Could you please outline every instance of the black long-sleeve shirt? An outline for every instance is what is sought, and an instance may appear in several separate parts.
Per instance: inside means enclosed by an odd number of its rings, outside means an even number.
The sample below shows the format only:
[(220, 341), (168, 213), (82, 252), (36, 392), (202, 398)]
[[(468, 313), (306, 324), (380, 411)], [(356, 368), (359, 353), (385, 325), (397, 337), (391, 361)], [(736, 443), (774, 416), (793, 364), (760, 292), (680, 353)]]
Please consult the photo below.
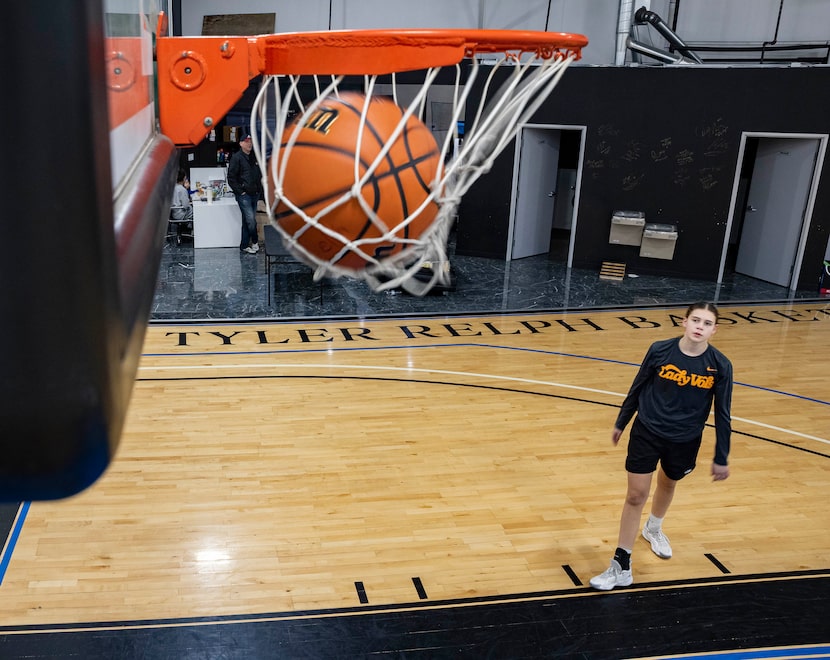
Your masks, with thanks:
[(623, 403), (615, 425), (618, 429), (624, 429), (636, 411), (640, 421), (653, 433), (669, 441), (676, 442), (689, 441), (701, 435), (714, 401), (716, 440), (714, 463), (726, 466), (730, 448), (731, 422), (732, 364), (723, 354), (711, 345), (699, 356), (688, 356), (679, 349), (680, 337), (655, 342), (650, 347)]

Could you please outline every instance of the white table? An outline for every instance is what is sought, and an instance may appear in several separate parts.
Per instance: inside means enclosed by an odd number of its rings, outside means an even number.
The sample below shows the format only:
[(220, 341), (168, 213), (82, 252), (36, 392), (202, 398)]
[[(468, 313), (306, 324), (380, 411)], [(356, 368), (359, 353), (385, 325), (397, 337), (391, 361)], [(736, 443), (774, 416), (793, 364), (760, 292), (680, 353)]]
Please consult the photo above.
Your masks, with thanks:
[(223, 197), (209, 203), (204, 201), (194, 200), (193, 204), (194, 218), (193, 224), (194, 248), (231, 247), (238, 247), (241, 242), (241, 212), (234, 197)]

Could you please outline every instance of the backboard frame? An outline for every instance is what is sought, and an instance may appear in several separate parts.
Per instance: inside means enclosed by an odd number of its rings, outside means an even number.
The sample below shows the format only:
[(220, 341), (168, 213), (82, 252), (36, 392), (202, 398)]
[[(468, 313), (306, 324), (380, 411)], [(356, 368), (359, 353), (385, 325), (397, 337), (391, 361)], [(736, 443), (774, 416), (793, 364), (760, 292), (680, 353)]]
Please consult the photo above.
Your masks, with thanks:
[(7, 222), (0, 224), (0, 242), (5, 248), (0, 268), (4, 325), (0, 326), (0, 340), (4, 348), (0, 396), (0, 502), (65, 498), (89, 486), (104, 472), (117, 448), (152, 302), (178, 159), (173, 143), (154, 129), (117, 186), (113, 182), (106, 58), (113, 48), (106, 38), (102, 0), (35, 0), (6, 8), (14, 63), (7, 68), (9, 89), (15, 90), (15, 104), (4, 104), (3, 120), (12, 109), (20, 111), (5, 144), (16, 165), (7, 169), (6, 181), (13, 193), (7, 200)]

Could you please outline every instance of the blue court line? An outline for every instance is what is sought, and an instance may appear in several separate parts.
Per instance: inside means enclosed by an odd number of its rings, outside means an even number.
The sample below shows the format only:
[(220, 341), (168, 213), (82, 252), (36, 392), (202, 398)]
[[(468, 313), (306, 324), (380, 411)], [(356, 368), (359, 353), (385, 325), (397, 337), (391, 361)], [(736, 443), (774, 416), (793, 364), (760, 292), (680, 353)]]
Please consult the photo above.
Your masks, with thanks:
[[(441, 344), (338, 347), (294, 349), (281, 349), (266, 351), (207, 351), (172, 353), (144, 353), (141, 357), (200, 357), (208, 355), (212, 356), (269, 355), (307, 353), (323, 353), (361, 351), (406, 350), (434, 348), (456, 348), (460, 347), (498, 349), (503, 350), (537, 353), (634, 367), (638, 369), (641, 364), (607, 358), (538, 349), (484, 344), (472, 344), (442, 343)], [(830, 402), (802, 395), (756, 385), (735, 381), (734, 385), (753, 389), (830, 407)]]
[(830, 658), (830, 646), (826, 645), (802, 646), (783, 648), (760, 649), (748, 651), (730, 651), (714, 653), (684, 655), (678, 656), (657, 656), (662, 660), (742, 660), (783, 658)]
[(9, 564), (17, 541), (22, 530), (23, 525), (31, 503), (29, 502), (23, 502), (20, 508), (3, 554), (0, 558), (0, 584), (1, 586)]

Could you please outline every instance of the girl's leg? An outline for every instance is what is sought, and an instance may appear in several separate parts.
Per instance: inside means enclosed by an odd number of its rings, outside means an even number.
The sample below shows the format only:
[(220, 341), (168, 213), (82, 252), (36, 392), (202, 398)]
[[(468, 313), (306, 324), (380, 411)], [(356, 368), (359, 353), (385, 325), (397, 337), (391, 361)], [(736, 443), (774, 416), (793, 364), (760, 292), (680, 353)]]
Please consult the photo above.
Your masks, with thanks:
[(621, 517), (618, 541), (618, 547), (630, 552), (633, 546), (639, 531), (640, 521), (645, 503), (648, 498), (652, 479), (652, 473), (644, 474), (639, 474), (628, 472), (627, 491)]
[(667, 513), (674, 496), (677, 481), (669, 478), (664, 472), (662, 468), (658, 468), (657, 484), (655, 490), (652, 500), (651, 513), (654, 517), (662, 519)]

